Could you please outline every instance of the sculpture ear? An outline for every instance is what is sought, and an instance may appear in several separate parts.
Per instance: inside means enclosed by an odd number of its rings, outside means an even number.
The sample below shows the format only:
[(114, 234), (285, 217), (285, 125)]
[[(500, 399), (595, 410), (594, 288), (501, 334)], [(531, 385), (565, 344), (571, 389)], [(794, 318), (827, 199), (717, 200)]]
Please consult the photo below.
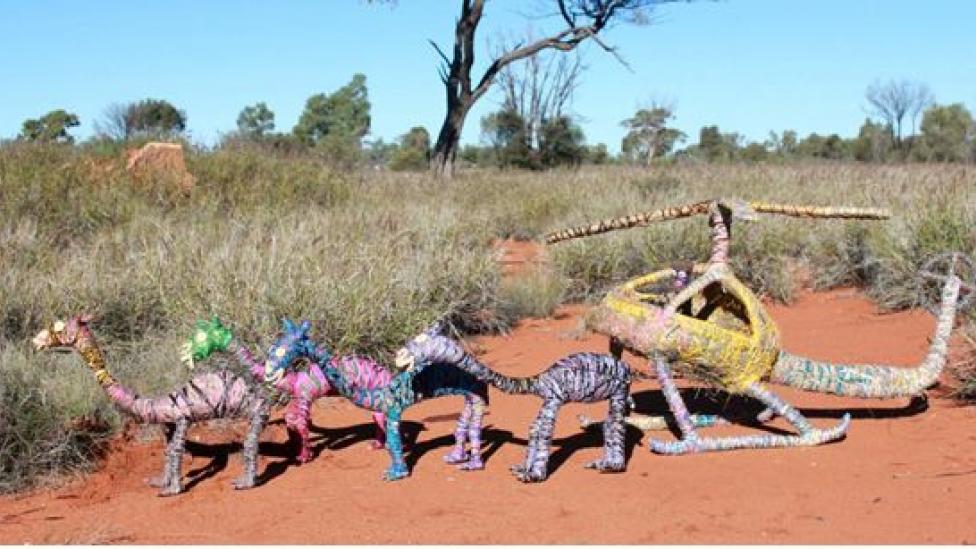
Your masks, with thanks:
[(307, 334), (309, 331), (311, 327), (310, 322), (307, 320), (303, 320), (300, 326), (300, 329), (303, 334)]
[(218, 316), (214, 314), (214, 315), (211, 316), (211, 324), (215, 327), (222, 327), (222, 325), (221, 321)]
[(89, 313), (83, 313), (78, 316), (78, 318), (79, 322), (83, 324), (87, 324), (91, 322), (93, 319), (93, 315)]
[(196, 328), (200, 330), (205, 330), (209, 327), (208, 326), (207, 322), (203, 320), (197, 320), (195, 324)]
[(293, 331), (294, 329), (294, 325), (291, 320), (286, 318), (287, 319), (283, 319), (282, 323), (283, 325), (283, 329), (287, 332)]

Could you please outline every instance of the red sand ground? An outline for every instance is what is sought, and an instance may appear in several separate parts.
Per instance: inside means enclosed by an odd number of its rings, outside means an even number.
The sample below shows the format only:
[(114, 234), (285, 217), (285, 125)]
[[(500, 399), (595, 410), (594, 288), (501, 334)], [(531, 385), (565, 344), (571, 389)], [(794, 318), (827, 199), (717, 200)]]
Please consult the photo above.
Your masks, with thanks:
[(547, 261), (545, 249), (535, 242), (525, 241), (518, 241), (509, 239), (493, 242), (493, 248), (499, 253), (498, 262), (502, 268), (503, 275), (516, 275), (522, 272), (527, 268), (548, 262)]
[[(779, 394), (800, 407), (818, 425), (829, 425), (848, 409), (855, 417), (846, 440), (825, 446), (800, 449), (750, 450), (680, 457), (652, 456), (633, 431), (628, 441), (632, 452), (625, 474), (602, 475), (581, 467), (600, 454), (601, 436), (579, 431), (575, 414), (605, 415), (606, 404), (565, 406), (560, 416), (548, 482), (524, 486), (509, 475), (508, 466), (522, 459), (528, 426), (539, 406), (539, 399), (492, 393), (486, 433), (487, 471), (464, 473), (442, 463), (462, 399), (455, 397), (425, 402), (407, 411), (404, 424), (414, 476), (392, 484), (379, 480), (389, 455), (368, 448), (373, 429), (368, 414), (339, 399), (322, 400), (314, 406), (318, 456), (308, 466), (292, 465), (283, 427), (278, 422), (263, 434), (261, 469), (267, 483), (247, 492), (235, 492), (229, 482), (241, 469), (236, 445), (244, 430), (191, 429), (194, 455), (184, 461), (184, 472), (196, 478), (184, 495), (161, 499), (142, 480), (160, 471), (163, 444), (121, 440), (97, 473), (61, 488), (0, 499), (0, 543), (782, 543), (963, 543), (976, 541), (973, 504), (976, 499), (976, 412), (933, 397), (926, 411), (909, 408), (907, 398), (888, 401), (846, 399), (773, 387)], [(770, 306), (789, 350), (829, 360), (882, 361), (908, 366), (922, 360), (935, 320), (924, 311), (879, 315), (871, 304), (848, 290), (805, 295), (792, 307)], [(586, 350), (605, 351), (606, 339), (579, 330), (579, 307), (566, 307), (554, 319), (524, 321), (510, 336), (478, 338), (483, 360), (505, 374), (530, 375), (566, 353)], [(639, 412), (665, 410), (655, 383), (642, 380), (633, 387)], [(716, 407), (715, 401), (687, 390), (693, 408)], [(737, 426), (710, 429), (710, 434), (745, 433), (752, 428)], [(632, 364), (645, 369), (645, 361), (631, 358)]]

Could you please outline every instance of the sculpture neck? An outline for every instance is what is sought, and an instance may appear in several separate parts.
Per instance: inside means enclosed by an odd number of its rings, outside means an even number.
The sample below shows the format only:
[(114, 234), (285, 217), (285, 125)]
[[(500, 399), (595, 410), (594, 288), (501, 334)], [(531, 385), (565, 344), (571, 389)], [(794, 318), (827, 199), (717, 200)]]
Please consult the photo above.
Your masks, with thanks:
[(729, 225), (718, 206), (714, 205), (711, 209), (709, 219), (709, 224), (712, 244), (709, 264), (725, 264), (728, 262), (730, 241), (730, 230)]
[(242, 367), (246, 368), (257, 381), (264, 381), (265, 375), (264, 363), (256, 359), (247, 346), (238, 342), (235, 337), (227, 344), (226, 352), (231, 353)]
[(84, 328), (78, 335), (74, 345), (75, 348), (88, 366), (93, 372), (96, 379), (100, 386), (105, 389), (117, 384), (117, 381), (111, 376), (107, 370), (104, 354), (98, 346), (92, 334)]

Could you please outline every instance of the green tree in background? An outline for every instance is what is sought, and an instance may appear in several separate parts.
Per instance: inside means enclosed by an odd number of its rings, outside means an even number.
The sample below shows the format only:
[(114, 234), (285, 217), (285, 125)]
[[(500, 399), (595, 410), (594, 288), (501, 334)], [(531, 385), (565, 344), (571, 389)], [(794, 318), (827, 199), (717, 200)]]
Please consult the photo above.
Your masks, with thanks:
[(20, 138), (28, 141), (73, 143), (74, 139), (68, 132), (69, 128), (80, 126), (79, 117), (62, 109), (58, 109), (47, 113), (38, 119), (28, 119), (23, 122)]
[(699, 134), (698, 153), (706, 159), (710, 161), (728, 161), (736, 159), (743, 138), (737, 133), (722, 133), (716, 125), (702, 127)]
[(759, 162), (767, 160), (769, 152), (765, 144), (753, 142), (748, 144), (741, 150), (740, 155), (742, 159), (751, 162)]
[(782, 134), (778, 134), (774, 131), (770, 132), (767, 142), (767, 147), (772, 154), (784, 159), (791, 157), (796, 153), (797, 143), (798, 143), (796, 130), (784, 130)]
[(965, 161), (973, 159), (973, 145), (976, 138), (976, 130), (971, 113), (960, 102), (946, 106), (940, 105), (934, 105), (924, 112), (921, 125), (921, 134), (914, 155), (921, 160), (946, 162), (955, 161)]
[(816, 133), (811, 133), (808, 137), (800, 141), (797, 146), (796, 152), (798, 156), (813, 158), (818, 158), (834, 160), (838, 160), (851, 157), (851, 148), (849, 142), (845, 140), (835, 133), (828, 136), (822, 136)]
[(381, 137), (373, 141), (365, 141), (363, 147), (363, 156), (368, 165), (376, 169), (386, 167), (390, 164), (392, 158), (398, 149), (397, 144), (385, 142)]
[(430, 135), (424, 127), (418, 126), (412, 128), (399, 138), (399, 145), (393, 154), (390, 163), (390, 169), (397, 171), (412, 170), (416, 171), (428, 169), (430, 150)]
[(547, 168), (562, 166), (579, 166), (582, 162), (586, 152), (584, 141), (584, 135), (582, 129), (567, 116), (561, 116), (552, 120), (548, 120), (543, 123), (539, 137), (539, 158), (541, 166)]
[(126, 139), (138, 136), (153, 138), (166, 138), (180, 134), (185, 130), (187, 119), (186, 114), (165, 100), (145, 99), (126, 106), (123, 119), (124, 129), (124, 135)]
[(329, 140), (343, 142), (360, 147), (362, 138), (369, 132), (371, 122), (366, 77), (361, 74), (355, 74), (349, 83), (330, 94), (320, 93), (309, 98), (293, 132), (301, 141), (309, 145), (317, 145)]
[(890, 158), (893, 148), (892, 131), (889, 126), (866, 119), (859, 130), (858, 137), (854, 139), (852, 146), (854, 158), (861, 161), (874, 162), (884, 162)]
[(518, 112), (510, 109), (505, 109), (482, 117), (482, 136), (489, 144), (494, 153), (495, 163), (500, 167), (513, 167), (529, 169), (533, 169), (538, 167), (526, 130), (526, 121)]
[(625, 120), (620, 124), (629, 131), (622, 140), (621, 149), (627, 158), (649, 167), (655, 157), (664, 155), (671, 151), (675, 144), (685, 138), (685, 134), (677, 129), (667, 127), (668, 122), (674, 117), (672, 106), (654, 105), (638, 110), (633, 117)]
[(587, 148), (586, 157), (586, 162), (595, 165), (604, 165), (611, 162), (611, 158), (606, 143), (598, 143)]
[(254, 140), (258, 140), (271, 133), (275, 129), (274, 114), (267, 106), (264, 102), (259, 102), (254, 105), (245, 107), (239, 114), (237, 118), (237, 123), (238, 131), (242, 137)]

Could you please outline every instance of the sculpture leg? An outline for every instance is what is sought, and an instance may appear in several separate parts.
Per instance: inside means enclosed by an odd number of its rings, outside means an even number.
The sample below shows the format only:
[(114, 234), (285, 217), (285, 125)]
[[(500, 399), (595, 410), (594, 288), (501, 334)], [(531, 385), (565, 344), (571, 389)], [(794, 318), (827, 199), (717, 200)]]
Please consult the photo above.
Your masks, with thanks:
[(303, 395), (292, 400), (287, 407), (285, 414), (285, 420), (288, 430), (295, 434), (299, 442), (299, 451), (296, 459), (299, 464), (304, 464), (311, 460), (311, 449), (309, 425), (310, 425), (310, 399)]
[(252, 413), (248, 432), (245, 438), (242, 451), (243, 469), (241, 476), (233, 481), (234, 488), (240, 490), (252, 488), (256, 483), (259, 442), (260, 434), (268, 420), (270, 405), (265, 402), (260, 405)]
[(618, 338), (610, 336), (609, 351), (612, 356), (618, 361), (622, 359), (622, 355), (624, 350), (624, 345)]
[(159, 493), (160, 496), (167, 496), (179, 494), (182, 490), (181, 479), (181, 462), (185, 446), (185, 440), (186, 432), (190, 423), (188, 418), (183, 417), (178, 419), (170, 432), (166, 452), (166, 460), (164, 474), (161, 489)]
[(676, 442), (651, 441), (651, 448), (654, 452), (673, 455), (692, 452), (719, 451), (747, 448), (764, 448), (810, 446), (818, 445), (838, 439), (844, 436), (850, 424), (850, 414), (845, 414), (839, 424), (829, 429), (816, 429), (794, 408), (758, 383), (754, 383), (747, 388), (746, 393), (762, 402), (774, 413), (785, 418), (799, 431), (799, 435), (777, 435), (769, 434), (746, 436), (697, 439), (686, 439)]
[(455, 444), (451, 452), (443, 457), (447, 463), (454, 464), (459, 464), (468, 461), (468, 454), (466, 450), (466, 444), (469, 426), (473, 410), (473, 406), (470, 398), (466, 396), (464, 406), (458, 420), (454, 434)]
[(383, 479), (391, 481), (401, 479), (409, 475), (409, 471), (403, 456), (402, 441), (400, 437), (400, 428), (399, 428), (401, 412), (398, 408), (394, 410), (388, 410), (386, 414), (386, 446), (391, 458), (391, 464), (384, 474)]
[(555, 399), (550, 399), (545, 401), (530, 429), (527, 456), (524, 464), (513, 466), (511, 470), (520, 481), (527, 482), (536, 482), (544, 480), (547, 476), (547, 469), (550, 443), (553, 437), (555, 422), (561, 402)]
[(625, 470), (625, 437), (624, 414), (627, 404), (628, 391), (625, 390), (610, 396), (608, 418), (603, 422), (604, 452), (602, 459), (588, 463), (584, 466), (604, 472), (619, 472)]
[(468, 440), (470, 444), (470, 450), (467, 462), (459, 465), (459, 469), (466, 470), (480, 470), (484, 468), (484, 463), (481, 456), (481, 448), (482, 440), (481, 435), (483, 418), (486, 407), (484, 400), (480, 397), (475, 395), (467, 395), (466, 398), (470, 400), (472, 411), (470, 421), (468, 427)]
[(169, 484), (168, 472), (169, 470), (169, 450), (174, 433), (175, 428), (175, 424), (164, 424), (165, 451), (164, 449), (164, 462), (162, 472), (158, 475), (145, 479), (146, 484), (154, 488), (161, 488)]
[[(680, 430), (683, 443), (693, 444), (698, 438), (696, 427), (678, 390), (671, 375), (667, 362), (661, 356), (654, 356), (652, 359), (661, 388), (662, 392)], [(653, 452), (655, 441), (651, 440), (649, 446)]]
[(371, 448), (377, 450), (385, 448), (385, 441), (386, 437), (385, 426), (386, 420), (385, 415), (381, 412), (373, 412), (372, 415), (374, 423), (376, 426), (376, 430), (375, 439), (370, 444)]

